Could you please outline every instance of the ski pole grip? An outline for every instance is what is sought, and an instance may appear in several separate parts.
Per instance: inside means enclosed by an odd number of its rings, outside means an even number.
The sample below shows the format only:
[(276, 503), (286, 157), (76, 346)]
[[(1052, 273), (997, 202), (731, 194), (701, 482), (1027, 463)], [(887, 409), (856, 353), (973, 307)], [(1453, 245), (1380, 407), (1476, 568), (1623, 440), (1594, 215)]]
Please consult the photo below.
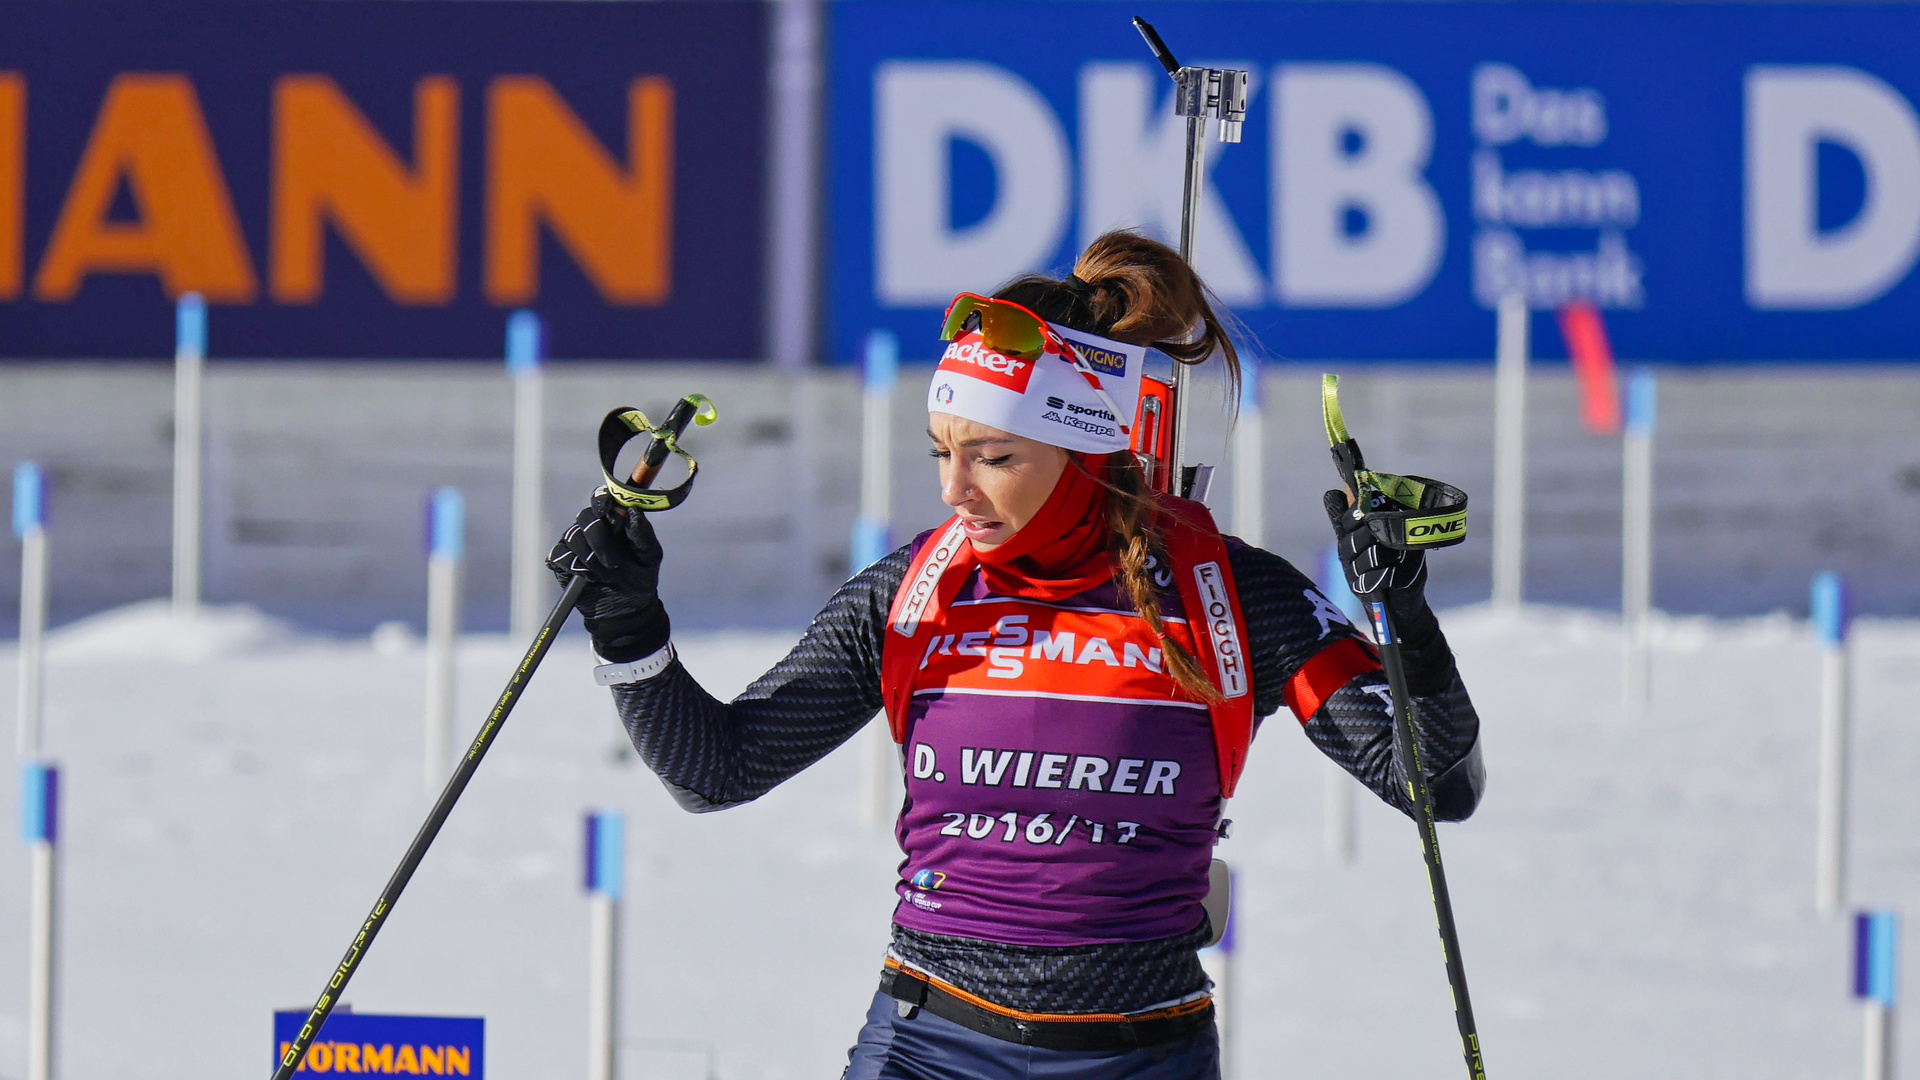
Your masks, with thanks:
[[(712, 402), (700, 394), (691, 394), (678, 401), (664, 423), (656, 426), (640, 410), (628, 407), (614, 408), (603, 420), (597, 439), (606, 489), (618, 506), (649, 512), (668, 510), (682, 502), (691, 491), (699, 465), (677, 442), (689, 424), (706, 427), (718, 417)], [(678, 487), (662, 490), (650, 487), (669, 454), (681, 456), (688, 464), (688, 476)], [(626, 479), (615, 478), (616, 458), (627, 443), (643, 434), (651, 437), (638, 465)]]
[(1393, 475), (1368, 469), (1358, 445), (1348, 431), (1338, 399), (1338, 377), (1328, 373), (1322, 377), (1322, 417), (1336, 467), (1346, 485), (1355, 514), (1363, 518), (1376, 540), (1391, 549), (1408, 550), (1453, 546), (1466, 540), (1467, 495), (1460, 489), (1426, 477)]
[(640, 463), (636, 465), (632, 478), (634, 484), (644, 487), (651, 484), (669, 456), (678, 437), (682, 434), (695, 416), (697, 405), (693, 399), (684, 398), (677, 403), (651, 439)]

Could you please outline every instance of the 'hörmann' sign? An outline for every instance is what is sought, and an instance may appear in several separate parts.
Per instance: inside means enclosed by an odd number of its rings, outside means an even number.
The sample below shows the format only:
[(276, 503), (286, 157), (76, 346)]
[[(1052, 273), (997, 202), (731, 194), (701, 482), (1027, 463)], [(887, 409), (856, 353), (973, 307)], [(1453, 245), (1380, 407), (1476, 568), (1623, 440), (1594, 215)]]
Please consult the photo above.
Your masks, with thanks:
[(267, 6), (231, 0), (104, 0), (86, 5), (15, 5), (0, 38), (0, 357), (161, 357), (172, 352), (172, 297), (199, 292), (211, 306), (211, 353), (231, 357), (496, 357), (506, 311), (531, 306), (547, 317), (554, 354), (572, 357), (754, 358), (760, 355), (766, 5), (750, 2), (420, 4), (283, 0)]
[[(484, 1020), (480, 1018), (455, 1018), (342, 1013), (336, 1011), (321, 1029), (298, 1072), (305, 1074), (334, 1074), (443, 1076), (484, 1080)], [(276, 1068), (309, 1015), (307, 1010), (274, 1012), (274, 1064)]]

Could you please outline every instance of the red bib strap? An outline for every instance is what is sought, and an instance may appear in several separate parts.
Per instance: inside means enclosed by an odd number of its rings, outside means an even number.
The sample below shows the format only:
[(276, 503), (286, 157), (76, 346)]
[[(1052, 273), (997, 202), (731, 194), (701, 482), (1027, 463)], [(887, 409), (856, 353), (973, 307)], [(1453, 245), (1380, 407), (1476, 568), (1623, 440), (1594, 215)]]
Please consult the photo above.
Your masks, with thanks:
[(1163, 509), (1161, 524), (1171, 566), (1184, 608), (1193, 627), (1198, 659), (1224, 697), (1210, 707), (1223, 798), (1232, 798), (1253, 737), (1254, 703), (1251, 665), (1246, 649), (1249, 640), (1224, 541), (1207, 508), (1198, 502), (1161, 495), (1155, 498)]
[(883, 700), (894, 742), (904, 743), (907, 711), (913, 693), (916, 664), (923, 653), (922, 644), (941, 622), (941, 616), (972, 572), (977, 562), (956, 515), (928, 536), (915, 553), (892, 604), (883, 635), (881, 672)]

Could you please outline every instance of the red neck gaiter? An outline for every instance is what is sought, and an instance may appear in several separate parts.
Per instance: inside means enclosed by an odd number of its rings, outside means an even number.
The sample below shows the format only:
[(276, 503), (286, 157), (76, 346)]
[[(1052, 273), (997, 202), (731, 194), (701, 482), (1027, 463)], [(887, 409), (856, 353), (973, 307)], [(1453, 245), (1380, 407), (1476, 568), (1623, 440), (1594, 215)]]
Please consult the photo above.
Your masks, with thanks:
[(1051, 602), (1060, 601), (1106, 582), (1111, 576), (1105, 515), (1108, 489), (1093, 477), (1106, 473), (1111, 456), (1075, 453), (1055, 487), (1035, 517), (1004, 543), (988, 551), (973, 550), (989, 586), (997, 594)]

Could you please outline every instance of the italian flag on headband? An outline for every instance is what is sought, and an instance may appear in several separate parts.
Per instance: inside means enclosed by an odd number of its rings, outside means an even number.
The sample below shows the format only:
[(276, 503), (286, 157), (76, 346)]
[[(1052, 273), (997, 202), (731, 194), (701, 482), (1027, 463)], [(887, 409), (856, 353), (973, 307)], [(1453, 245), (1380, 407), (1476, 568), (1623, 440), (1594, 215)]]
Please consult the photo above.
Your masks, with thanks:
[(942, 412), (1072, 451), (1100, 454), (1130, 450), (1130, 432), (1138, 402), (1146, 349), (1055, 325), (1054, 330), (1075, 348), (1076, 360), (1048, 352), (1031, 361), (1008, 356), (986, 348), (979, 333), (962, 334), (949, 344), (930, 383), (927, 406), (929, 412)]

